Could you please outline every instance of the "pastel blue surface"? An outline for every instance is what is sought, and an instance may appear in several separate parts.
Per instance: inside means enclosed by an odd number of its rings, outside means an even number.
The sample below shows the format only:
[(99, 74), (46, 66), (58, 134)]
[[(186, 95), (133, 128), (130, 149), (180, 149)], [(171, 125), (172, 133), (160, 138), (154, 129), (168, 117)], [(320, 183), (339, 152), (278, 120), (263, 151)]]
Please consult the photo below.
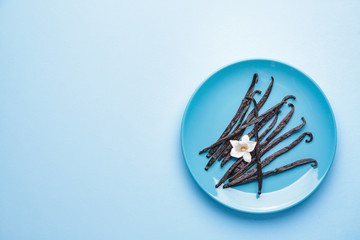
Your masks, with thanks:
[[(201, 85), (190, 100), (184, 114), (181, 132), (181, 144), (185, 160), (192, 175), (202, 189), (213, 198), (223, 204), (234, 209), (251, 213), (268, 213), (286, 209), (302, 201), (317, 188), (329, 170), (334, 158), (336, 147), (336, 130), (335, 121), (331, 107), (323, 93), (316, 83), (297, 69), (276, 61), (268, 60), (248, 60), (233, 64), (220, 70), (214, 74)], [(279, 144), (263, 156), (262, 161), (275, 152), (287, 146), (305, 132), (311, 132), (315, 138), (308, 144), (301, 143), (293, 149), (263, 168), (263, 171), (268, 171), (303, 158), (313, 158), (317, 160), (319, 165), (315, 168), (311, 168), (310, 164), (301, 166), (271, 178), (265, 178), (261, 196), (257, 198), (257, 182), (247, 184), (226, 189), (214, 187), (235, 160), (231, 160), (224, 167), (220, 167), (220, 162), (216, 161), (208, 171), (203, 170), (208, 160), (204, 153), (199, 157), (198, 152), (206, 146), (210, 145), (220, 136), (237, 110), (250, 84), (254, 73), (258, 73), (260, 81), (254, 86), (257, 90), (261, 89), (263, 96), (270, 82), (271, 77), (275, 78), (271, 93), (267, 101), (259, 112), (260, 114), (280, 102), (286, 95), (295, 95), (297, 100), (289, 99), (295, 106), (295, 111), (286, 127), (279, 133), (278, 137), (293, 128), (303, 123), (302, 116), (307, 122), (303, 128)], [(285, 105), (281, 110), (276, 128), (291, 108)], [(258, 102), (260, 97), (256, 93), (255, 97)], [(246, 134), (253, 128), (247, 128)]]
[[(360, 1), (187, 1), (165, 1), (65, 0), (61, 1), (19, 0), (0, 0), (0, 240), (158, 239), (360, 239), (359, 173), (360, 166), (358, 144), (360, 138), (358, 102), (360, 67)], [(336, 155), (332, 167), (320, 187), (303, 203), (280, 213), (254, 216), (237, 212), (223, 206), (207, 196), (196, 184), (186, 167), (180, 148), (180, 126), (185, 107), (195, 89), (216, 70), (240, 60), (256, 58), (273, 59), (293, 65), (314, 79), (327, 96), (335, 114), (338, 136)]]

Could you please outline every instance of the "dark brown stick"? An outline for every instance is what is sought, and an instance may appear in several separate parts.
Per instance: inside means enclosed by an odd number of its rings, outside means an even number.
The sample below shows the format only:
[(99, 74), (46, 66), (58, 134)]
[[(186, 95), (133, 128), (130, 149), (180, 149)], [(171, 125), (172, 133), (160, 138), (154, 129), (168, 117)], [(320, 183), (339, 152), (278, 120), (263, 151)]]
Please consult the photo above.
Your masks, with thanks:
[[(240, 119), (235, 129), (239, 128), (242, 124), (242, 122), (243, 122), (249, 108), (250, 108), (251, 102), (248, 98), (247, 96), (246, 99), (247, 101), (248, 99), (248, 104), (247, 104), (245, 109), (244, 110), (243, 114)], [(256, 90), (253, 92), (254, 93), (250, 95), (250, 98), (254, 98), (255, 94), (260, 94), (263, 92), (259, 90)]]
[[(260, 153), (259, 144), (258, 127), (259, 123), (256, 123), (254, 127), (254, 132), (256, 144), (255, 149), (255, 155), (257, 166), (257, 171), (258, 189), (258, 195), (262, 194), (261, 193), (262, 185), (262, 180), (263, 176), (261, 167), (260, 158)], [(256, 101), (253, 99), (252, 99), (254, 106), (255, 113), (255, 117), (258, 117), (258, 110)]]
[(293, 104), (289, 103), (288, 105), (292, 108), (291, 109), (290, 111), (279, 124), (274, 130), (274, 131), (270, 133), (270, 135), (266, 138), (262, 144), (265, 145), (266, 145), (284, 128), (290, 120), (293, 114), (295, 109)]
[(303, 127), (305, 126), (306, 122), (305, 118), (303, 117), (300, 119), (304, 122), (299, 125), (293, 128), (287, 132), (277, 138), (268, 144), (264, 142), (265, 143), (261, 143), (262, 148), (263, 148), (261, 152), (264, 154), (277, 145), (281, 142), (288, 138), (289, 137), (293, 134), (298, 131)]
[[(278, 157), (292, 149), (296, 146), (308, 135), (311, 138), (305, 141), (307, 142), (307, 143), (312, 141), (313, 137), (313, 135), (309, 132), (305, 132), (299, 137), (289, 145), (278, 151), (266, 158), (261, 162), (261, 167), (263, 168)], [(256, 173), (256, 169), (253, 168), (239, 177), (228, 183), (224, 185), (224, 188), (226, 188), (237, 185), (239, 183), (245, 179), (249, 177), (250, 177)]]
[[(268, 87), (264, 95), (260, 100), (257, 106), (258, 106), (258, 110), (260, 110), (267, 100), (272, 90), (274, 79), (275, 78), (271, 77), (271, 82)], [(230, 146), (229, 142), (225, 142), (221, 148), (219, 149), (224, 152), (225, 153), (221, 155), (225, 157), (228, 155), (231, 149), (231, 144)], [(244, 124), (247, 123), (253, 119), (255, 115), (254, 112), (254, 110), (252, 110), (244, 122)], [(245, 131), (245, 127), (243, 130), (238, 133), (238, 136), (234, 137), (234, 139), (240, 139)], [(234, 130), (236, 130), (240, 128), (242, 124), (238, 124), (235, 128)], [(228, 160), (228, 159), (223, 163), (224, 165)], [(220, 161), (223, 158), (219, 158)], [(225, 152), (224, 150), (225, 148)]]
[[(275, 116), (274, 120), (271, 123), (264, 131), (259, 137), (259, 141), (261, 141), (272, 129), (276, 124), (277, 122), (279, 113), (281, 113), (281, 111), (278, 111)], [(259, 124), (260, 126), (260, 123)]]
[[(205, 170), (208, 170), (213, 164), (219, 156), (220, 155), (222, 154), (224, 149), (222, 144), (222, 146), (219, 145), (220, 147), (215, 153), (209, 160), (205, 168)], [(248, 103), (241, 118), (239, 122), (240, 125), (250, 106), (251, 102), (248, 98), (249, 97), (245, 97), (245, 99), (243, 99), (248, 101)], [(251, 93), (251, 98), (257, 93), (261, 93), (261, 91), (257, 90), (252, 94)], [(208, 153), (207, 157), (209, 155)], [(215, 149), (214, 147), (213, 149)]]
[[(245, 163), (247, 162), (243, 161), (243, 158), (239, 158), (228, 170), (216, 185), (216, 187), (218, 187), (229, 178), (234, 170), (237, 169), (238, 166), (242, 165), (246, 165)], [(262, 120), (259, 124), (259, 128), (261, 129), (273, 116), (269, 114), (267, 117)], [(223, 167), (223, 161), (227, 161), (224, 164), (232, 157), (229, 154), (221, 163)], [(252, 130), (248, 135), (250, 139), (254, 136), (254, 131)], [(280, 112), (279, 110), (276, 114), (276, 119), (277, 117), (277, 116)], [(259, 141), (261, 141), (260, 137), (259, 136)], [(228, 158), (227, 158), (228, 156), (230, 157)]]
[[(268, 111), (270, 112), (266, 112), (254, 119), (248, 123), (243, 125), (237, 130), (227, 136), (220, 139), (216, 142), (210, 146), (202, 150), (199, 154), (204, 153), (204, 152), (222, 144), (224, 142), (228, 140), (232, 139), (243, 129), (256, 123), (260, 121), (267, 116), (267, 115), (272, 112)], [(217, 161), (215, 157), (213, 162)], [(208, 169), (208, 165), (205, 169), (206, 170)], [(275, 109), (269, 109), (272, 111)]]
[[(207, 167), (209, 164), (209, 167), (213, 164), (218, 157), (222, 154), (224, 149), (224, 145), (220, 145), (222, 146), (216, 150), (216, 151), (212, 157), (208, 162)], [(246, 97), (243, 99), (247, 101), (247, 104), (237, 125), (235, 129), (236, 129), (240, 126), (244, 119), (245, 115), (246, 115), (249, 108), (251, 104), (251, 101), (247, 98), (249, 97)], [(252, 98), (253, 98), (255, 94), (259, 94), (263, 93), (259, 90), (255, 90), (250, 96)], [(209, 153), (205, 156), (208, 157), (212, 155), (211, 153), (214, 148), (209, 151)], [(225, 142), (224, 144), (226, 144)]]
[[(229, 124), (221, 135), (219, 139), (229, 134), (229, 133), (232, 129), (238, 120), (246, 105), (248, 104), (249, 100), (244, 99), (249, 96), (251, 96), (250, 95), (254, 89), (255, 85), (258, 81), (259, 78), (257, 73), (255, 73), (252, 80), (251, 84), (244, 97), (235, 115)], [(215, 153), (218, 148), (219, 147), (214, 147), (216, 148), (211, 149), (209, 153), (208, 152), (207, 157), (209, 157)]]
[[(290, 103), (288, 104), (291, 108), (290, 112), (288, 113), (274, 130), (261, 144), (261, 149), (267, 145), (280, 131), (284, 128), (291, 118), (293, 114), (295, 109), (293, 104)], [(245, 164), (241, 164), (233, 171), (238, 174), (235, 175), (239, 176), (244, 172), (248, 170), (252, 165), (248, 165), (244, 170), (243, 168), (247, 165)], [(274, 144), (273, 147), (275, 146)]]
[[(281, 113), (281, 110), (278, 110), (282, 107), (279, 107), (277, 112), (275, 111), (271, 114), (270, 114), (259, 123), (259, 130), (261, 130), (274, 116), (275, 114), (276, 116), (276, 122), (278, 118), (278, 116), (277, 115)], [(250, 139), (254, 137), (254, 129), (252, 129), (248, 134), (248, 135)], [(259, 137), (260, 141), (266, 136), (261, 136)], [(275, 125), (276, 123), (275, 121), (274, 123), (274, 119), (273, 122), (269, 125), (272, 126), (270, 125)], [(268, 130), (264, 130), (267, 131), (272, 130), (270, 129)]]
[[(220, 161), (222, 160), (225, 155), (223, 154), (227, 154), (225, 150), (224, 152), (224, 148), (226, 150), (228, 146), (229, 148), (229, 144), (228, 142), (224, 142), (223, 144), (213, 156), (213, 158), (217, 159), (216, 158)], [(243, 117), (245, 116), (251, 104), (250, 103), (252, 102), (249, 102), (249, 103), (246, 107), (244, 111), (244, 114), (241, 116)], [(239, 127), (237, 126), (235, 129), (236, 129)], [(217, 153), (220, 153), (221, 151), (221, 155)], [(243, 121), (239, 122), (241, 121), (238, 122), (240, 123)], [(245, 130), (246, 129), (242, 130), (245, 131)], [(242, 118), (241, 120), (243, 120)], [(241, 127), (241, 124), (240, 125)], [(242, 136), (242, 133), (241, 134)]]
[[(231, 150), (231, 144), (224, 152), (226, 155), (221, 164), (221, 166), (224, 166), (231, 158), (230, 152)], [(275, 111), (270, 115), (270, 114), (259, 123), (259, 129), (261, 129), (273, 116), (274, 115), (279, 113), (279, 110), (276, 114)], [(250, 139), (253, 137), (254, 137), (254, 128), (248, 135)], [(265, 137), (267, 133), (267, 131), (265, 134), (259, 137), (259, 141), (261, 142), (264, 136)], [(272, 127), (268, 130), (270, 131), (271, 130), (273, 126), (270, 125), (269, 127)], [(275, 124), (277, 122), (274, 122), (274, 126)], [(277, 117), (276, 115), (276, 119), (277, 121)], [(240, 166), (241, 165), (237, 166), (240, 167)]]
[[(217, 148), (215, 148), (211, 149), (207, 155), (205, 156), (209, 158), (212, 154), (214, 159), (218, 158), (220, 154), (222, 154), (224, 149), (224, 145), (227, 144), (226, 142), (221, 146), (222, 147), (218, 146), (218, 150), (212, 151)], [(251, 104), (251, 103), (252, 102), (247, 99), (243, 99), (248, 101), (246, 106), (236, 127), (234, 128), (235, 130), (239, 128), (241, 125), (244, 119)], [(250, 95), (252, 99), (253, 98), (255, 94), (259, 94), (263, 93), (259, 90), (256, 90)], [(246, 96), (245, 98), (247, 98)]]
[[(216, 186), (217, 187), (218, 187), (223, 183), (230, 177), (234, 177), (236, 174), (236, 177), (240, 176), (241, 174), (245, 172), (253, 166), (254, 162), (247, 163), (242, 159), (244, 158), (240, 158), (234, 163), (237, 166), (231, 167), (228, 170), (220, 180)], [(222, 162), (222, 166), (228, 161), (231, 159), (231, 155), (229, 153)], [(264, 118), (260, 123), (259, 122), (260, 128), (263, 127), (270, 118), (269, 119)], [(254, 129), (248, 134), (250, 139), (254, 136)], [(289, 112), (285, 117), (284, 119), (292, 116), (292, 113), (290, 116)], [(304, 123), (300, 125), (301, 127), (304, 126)], [(263, 144), (261, 148), (266, 147)], [(261, 142), (262, 138), (261, 140), (259, 136), (259, 141)], [(292, 109), (293, 111), (293, 105), (292, 107), (291, 105)], [(270, 116), (268, 114), (267, 118)], [(291, 104), (292, 105), (290, 102), (289, 105)], [(262, 153), (265, 154), (265, 153), (266, 152)], [(274, 144), (273, 147), (275, 146)]]
[[(257, 105), (258, 109), (259, 110), (260, 110), (267, 100), (272, 90), (272, 88), (274, 83), (274, 79), (275, 78), (271, 77), (271, 81), (264, 95), (259, 101)], [(255, 113), (254, 108), (249, 114), (244, 123), (248, 123), (250, 121), (255, 117)], [(248, 98), (248, 99), (251, 103), (251, 99), (254, 97), (249, 95)], [(241, 127), (241, 124), (238, 124), (236, 129), (235, 130)]]
[[(310, 165), (315, 168), (318, 164), (316, 160), (309, 158), (306, 159), (302, 159), (283, 166), (270, 171), (264, 172), (263, 174), (263, 178), (266, 177), (278, 174), (294, 168), (298, 166), (304, 165), (310, 163), (314, 163)], [(249, 177), (238, 183), (238, 185), (239, 185), (251, 182), (257, 180), (257, 175), (252, 175), (254, 176)]]
[[(278, 114), (282, 111), (278, 111), (273, 121), (272, 122), (259, 138), (259, 142), (261, 142), (261, 141), (268, 132), (273, 128), (277, 121), (278, 117)], [(258, 124), (258, 131), (268, 122), (268, 118), (272, 119), (272, 115), (269, 114), (269, 115), (260, 122)], [(226, 154), (221, 163), (221, 167), (222, 167), (231, 159), (231, 155), (226, 152), (228, 151), (224, 151), (223, 154)], [(254, 128), (248, 135), (250, 139), (254, 137)], [(220, 162), (221, 158), (221, 156), (219, 159)], [(230, 149), (231, 151), (231, 146)], [(242, 159), (241, 157), (240, 159)], [(267, 121), (264, 121), (265, 120)]]
[(244, 162), (242, 158), (237, 159), (236, 161), (228, 170), (220, 180), (215, 186), (217, 188), (228, 179), (228, 178), (238, 165)]
[[(223, 160), (221, 163), (222, 168), (231, 158), (230, 152), (232, 147), (231, 145), (228, 145), (226, 149), (223, 152), (222, 156), (218, 159), (219, 161)], [(270, 114), (261, 121), (259, 123), (258, 130), (259, 128), (259, 132), (273, 116), (276, 115), (275, 120), (277, 119), (277, 115), (282, 111), (279, 110), (276, 114), (274, 110), (274, 112)], [(254, 129), (246, 135), (250, 136), (249, 137), (249, 139), (253, 138), (254, 136)], [(260, 136), (259, 138), (260, 142), (264, 136)], [(274, 121), (270, 125), (275, 124)], [(264, 130), (267, 131), (268, 131), (268, 129)]]
[[(230, 153), (231, 148), (231, 144), (230, 146), (229, 144), (224, 152), (223, 157), (224, 155), (224, 161), (222, 162), (226, 162), (223, 165), (230, 160), (231, 157), (229, 153)], [(296, 96), (288, 95), (290, 96), (286, 96), (283, 100), (285, 99), (287, 100), (289, 98), (297, 99), (294, 97)], [(239, 139), (245, 130), (245, 128), (241, 133), (240, 137), (236, 139)], [(289, 105), (291, 104), (292, 106), (291, 102)], [(252, 129), (252, 131), (251, 134), (253, 131)]]
[(290, 97), (295, 99), (296, 98), (290, 95), (288, 96), (287, 96), (279, 103), (275, 105), (271, 108), (256, 118), (255, 118), (246, 124), (244, 124), (238, 129), (234, 131), (230, 134), (220, 139), (216, 142), (210, 146), (205, 148), (198, 153), (201, 154), (221, 144), (226, 141), (231, 139), (237, 136), (241, 131), (243, 129), (256, 123), (260, 121), (264, 118), (269, 114), (277, 110), (278, 107), (284, 105), (282, 104), (286, 103), (286, 100), (290, 98)]
[[(260, 144), (260, 149), (262, 149), (260, 153), (260, 156), (262, 156), (281, 142), (288, 138), (289, 137), (293, 134), (298, 131), (303, 127), (305, 126), (306, 122), (305, 118), (302, 117), (302, 119), (303, 123), (295, 127), (277, 138), (269, 144), (268, 144), (264, 142)], [(245, 172), (251, 168), (255, 163), (256, 162), (252, 159), (253, 160), (242, 169), (236, 172), (234, 176), (228, 180), (231, 182), (232, 181), (243, 174)]]

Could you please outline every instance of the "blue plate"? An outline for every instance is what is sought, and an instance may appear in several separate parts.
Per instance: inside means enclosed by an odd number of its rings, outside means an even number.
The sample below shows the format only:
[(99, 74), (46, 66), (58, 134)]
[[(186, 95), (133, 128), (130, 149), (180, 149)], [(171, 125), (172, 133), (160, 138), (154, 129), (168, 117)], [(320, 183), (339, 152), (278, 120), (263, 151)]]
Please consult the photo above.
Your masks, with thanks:
[[(268, 60), (249, 60), (236, 63), (219, 70), (203, 83), (194, 94), (190, 100), (184, 113), (181, 131), (181, 142), (183, 154), (189, 170), (197, 183), (210, 196), (219, 202), (233, 209), (251, 213), (263, 213), (279, 211), (291, 207), (307, 198), (319, 185), (326, 175), (332, 164), (336, 148), (336, 128), (334, 116), (331, 107), (324, 94), (313, 80), (295, 68), (279, 62)], [(204, 168), (208, 160), (204, 154), (198, 155), (199, 151), (216, 141), (233, 117), (250, 84), (254, 73), (259, 73), (259, 80), (255, 88), (265, 92), (272, 75), (275, 80), (271, 94), (260, 113), (277, 103), (286, 95), (296, 95), (296, 100), (288, 100), (295, 105), (295, 113), (281, 134), (298, 125), (302, 122), (300, 117), (305, 117), (307, 123), (303, 129), (289, 138), (267, 153), (265, 157), (289, 144), (305, 131), (313, 132), (314, 140), (307, 144), (304, 140), (292, 150), (281, 156), (263, 169), (267, 171), (297, 160), (305, 158), (315, 158), (318, 162), (318, 167), (313, 168), (309, 165), (304, 165), (271, 177), (264, 178), (262, 194), (258, 199), (257, 194), (257, 181), (243, 185), (225, 189), (221, 187), (215, 189), (215, 185), (235, 160), (230, 161), (222, 168), (218, 161), (206, 172)], [(289, 112), (290, 107), (284, 104), (278, 122)], [(262, 95), (256, 97), (258, 101)]]

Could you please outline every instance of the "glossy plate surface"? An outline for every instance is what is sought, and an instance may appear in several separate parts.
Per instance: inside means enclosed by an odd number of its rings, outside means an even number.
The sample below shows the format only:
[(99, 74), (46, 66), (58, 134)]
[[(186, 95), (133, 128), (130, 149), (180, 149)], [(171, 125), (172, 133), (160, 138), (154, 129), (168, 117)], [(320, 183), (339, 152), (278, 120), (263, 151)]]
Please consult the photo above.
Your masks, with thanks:
[[(184, 158), (189, 169), (195, 180), (203, 190), (220, 203), (237, 210), (253, 213), (263, 213), (279, 211), (290, 207), (302, 201), (314, 191), (322, 181), (331, 166), (336, 151), (336, 128), (334, 116), (325, 95), (313, 80), (295, 68), (279, 62), (268, 60), (248, 60), (230, 65), (218, 71), (209, 78), (199, 87), (190, 100), (184, 113), (181, 131), (181, 142)], [(263, 190), (261, 196), (257, 199), (257, 181), (243, 185), (225, 189), (221, 187), (215, 189), (215, 185), (235, 160), (229, 161), (222, 169), (218, 161), (206, 172), (204, 168), (208, 160), (204, 154), (198, 155), (199, 151), (216, 141), (228, 124), (236, 112), (250, 84), (254, 73), (259, 73), (259, 81), (254, 88), (265, 92), (272, 75), (275, 80), (273, 89), (267, 101), (259, 113), (261, 113), (280, 101), (286, 95), (295, 95), (296, 99), (287, 101), (295, 104), (295, 112), (287, 126), (282, 130), (281, 134), (298, 125), (302, 122), (300, 117), (305, 117), (307, 123), (304, 128), (287, 139), (266, 154), (263, 158), (288, 145), (302, 133), (306, 131), (312, 132), (314, 137), (313, 142), (307, 143), (303, 140), (298, 146), (278, 158), (262, 170), (267, 171), (294, 161), (305, 158), (315, 158), (318, 162), (318, 167), (313, 168), (308, 165), (301, 166), (286, 172), (263, 179)], [(289, 112), (290, 107), (284, 104), (278, 122)], [(256, 96), (257, 101), (264, 94)], [(250, 131), (253, 127), (249, 127), (246, 132)]]

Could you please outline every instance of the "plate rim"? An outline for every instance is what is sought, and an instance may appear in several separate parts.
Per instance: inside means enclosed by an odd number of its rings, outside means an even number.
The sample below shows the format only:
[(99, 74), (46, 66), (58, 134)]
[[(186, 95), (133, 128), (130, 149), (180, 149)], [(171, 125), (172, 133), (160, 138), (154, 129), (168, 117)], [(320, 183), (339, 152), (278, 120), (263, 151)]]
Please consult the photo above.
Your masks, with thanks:
[[(331, 105), (327, 97), (319, 85), (308, 75), (302, 71), (296, 68), (291, 65), (277, 60), (261, 58), (257, 58), (253, 59), (247, 59), (235, 62), (224, 66), (219, 68), (208, 77), (200, 83), (189, 99), (185, 108), (182, 119), (180, 133), (180, 139), (181, 147), (183, 158), (190, 173), (192, 177), (198, 186), (208, 195), (217, 202), (231, 209), (241, 212), (253, 214), (265, 214), (274, 213), (286, 210), (295, 206), (306, 200), (308, 198), (319, 188), (323, 181), (326, 177), (333, 164), (335, 157), (337, 146), (337, 126), (335, 116), (332, 109)], [(321, 94), (325, 98), (326, 103), (329, 107), (331, 116), (334, 122), (334, 149), (329, 166), (326, 170), (323, 176), (320, 180), (316, 187), (309, 193), (305, 197), (298, 201), (290, 204), (282, 208), (273, 210), (263, 211), (253, 211), (236, 208), (232, 206), (226, 204), (220, 201), (202, 187), (193, 174), (189, 167), (188, 162), (185, 156), (184, 147), (184, 137), (183, 139), (184, 131), (184, 124), (188, 111), (190, 104), (195, 96), (203, 85), (211, 78), (220, 71), (238, 64), (249, 62), (261, 62), (259, 61), (274, 62), (277, 64), (283, 65), (301, 73), (305, 76), (319, 89)]]

